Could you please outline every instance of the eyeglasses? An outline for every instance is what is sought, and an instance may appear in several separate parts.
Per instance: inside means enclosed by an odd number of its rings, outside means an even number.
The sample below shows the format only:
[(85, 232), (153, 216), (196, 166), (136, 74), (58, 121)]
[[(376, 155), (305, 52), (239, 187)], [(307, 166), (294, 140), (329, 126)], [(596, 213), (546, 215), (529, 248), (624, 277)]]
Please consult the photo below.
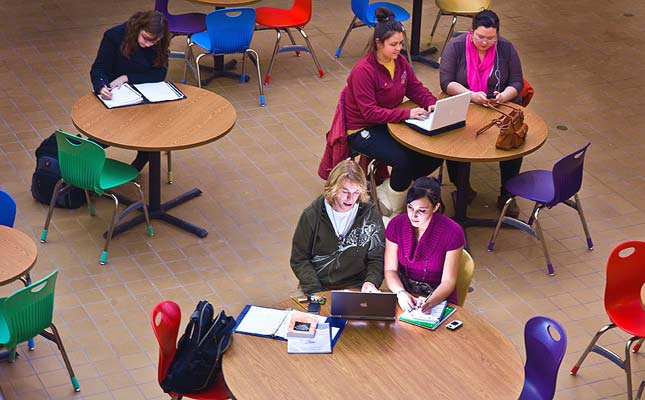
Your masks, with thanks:
[(472, 37), (474, 40), (483, 44), (484, 44), (488, 43), (493, 44), (497, 43), (498, 40), (496, 36), (491, 38), (487, 37), (482, 37), (477, 34), (478, 33), (473, 32)]

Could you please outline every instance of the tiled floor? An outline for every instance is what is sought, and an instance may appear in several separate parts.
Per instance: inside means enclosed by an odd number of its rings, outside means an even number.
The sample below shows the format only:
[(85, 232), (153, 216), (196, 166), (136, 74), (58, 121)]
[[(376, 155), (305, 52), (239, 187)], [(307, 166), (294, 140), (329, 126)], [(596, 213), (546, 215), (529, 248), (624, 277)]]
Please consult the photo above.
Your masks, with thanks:
[[(92, 219), (82, 210), (56, 210), (48, 243), (39, 246), (39, 259), (32, 273), (36, 279), (59, 267), (55, 317), (83, 389), (75, 395), (55, 347), (39, 338), (34, 353), (20, 347), (22, 356), (15, 364), (0, 364), (0, 383), (8, 399), (167, 399), (156, 383), (157, 346), (148, 321), (151, 308), (162, 299), (173, 299), (187, 312), (203, 297), (235, 315), (245, 303), (271, 304), (281, 300), (297, 285), (288, 264), (291, 235), (300, 212), (322, 189), (316, 171), (338, 94), (352, 65), (357, 62), (370, 31), (353, 31), (340, 59), (332, 57), (352, 15), (347, 0), (314, 0), (314, 15), (307, 29), (327, 75), (320, 80), (310, 56), (280, 55), (266, 91), (267, 107), (258, 107), (255, 80), (246, 85), (230, 79), (215, 80), (207, 88), (230, 99), (238, 111), (238, 124), (224, 139), (196, 149), (174, 152), (175, 184), (162, 186), (165, 199), (198, 185), (205, 194), (173, 212), (199, 223), (211, 233), (202, 240), (155, 220), (155, 236), (149, 239), (143, 227), (119, 236), (112, 242), (109, 265), (98, 265), (103, 231), (109, 219), (109, 201), (100, 201), (98, 216)], [(537, 91), (531, 106), (549, 125), (549, 139), (543, 148), (525, 159), (524, 168), (548, 167), (561, 156), (591, 141), (581, 194), (595, 245), (594, 251), (588, 251), (575, 212), (563, 206), (541, 214), (558, 275), (547, 277), (539, 243), (527, 236), (503, 231), (494, 254), (484, 250), (492, 230), (481, 228), (467, 230), (477, 270), (467, 305), (506, 333), (523, 356), (523, 324), (537, 313), (562, 321), (570, 342), (558, 382), (557, 399), (626, 398), (623, 371), (596, 355), (590, 355), (578, 377), (569, 377), (568, 370), (596, 330), (607, 322), (603, 306), (604, 269), (607, 256), (615, 245), (627, 239), (645, 240), (643, 105), (645, 52), (642, 18), (645, 13), (644, 2), (496, 0), (493, 7), (501, 16), (503, 35), (514, 42), (521, 56), (525, 73)], [(75, 132), (69, 116), (73, 103), (90, 89), (89, 72), (102, 32), (138, 10), (152, 7), (152, 0), (77, 1), (73, 0), (0, 1), (0, 112), (0, 186), (16, 197), (18, 204), (17, 227), (38, 239), (47, 209), (33, 200), (28, 189), (34, 166), (34, 148), (57, 127)], [(498, 174), (496, 165), (473, 165), (473, 186), (480, 192), (470, 211), (494, 217)], [(258, 32), (253, 40), (266, 70), (274, 38), (272, 32)], [(432, 90), (438, 91), (438, 71), (416, 63), (416, 73)], [(181, 0), (171, 1), (172, 12), (206, 11), (210, 8)], [(425, 1), (423, 31), (426, 38), (437, 10), (433, 1)], [(601, 342), (621, 353), (625, 334), (611, 332)], [(645, 376), (645, 360), (641, 354), (633, 356), (635, 387)], [(172, 59), (169, 80), (181, 81), (182, 62)], [(108, 155), (126, 161), (133, 159), (132, 152), (111, 148)], [(291, 0), (264, 0), (257, 5), (287, 6)], [(15, 284), (0, 289), (2, 296), (19, 287)], [(177, 39), (172, 46), (180, 50), (185, 41)], [(411, 9), (412, 1), (398, 0), (399, 4)], [(520, 202), (524, 214), (531, 208), (527, 202)], [(447, 30), (445, 20), (437, 37)], [(446, 184), (444, 197), (453, 189)]]

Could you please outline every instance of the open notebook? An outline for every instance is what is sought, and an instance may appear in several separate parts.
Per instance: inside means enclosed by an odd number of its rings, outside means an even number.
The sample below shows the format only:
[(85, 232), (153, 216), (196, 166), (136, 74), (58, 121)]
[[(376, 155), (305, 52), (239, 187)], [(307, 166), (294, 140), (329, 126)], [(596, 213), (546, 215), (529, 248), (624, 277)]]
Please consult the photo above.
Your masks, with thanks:
[(176, 86), (169, 82), (162, 81), (153, 83), (133, 84), (125, 83), (119, 87), (112, 89), (112, 99), (108, 100), (102, 98), (97, 93), (97, 98), (108, 108), (116, 108), (145, 103), (153, 103), (178, 100), (187, 98)]

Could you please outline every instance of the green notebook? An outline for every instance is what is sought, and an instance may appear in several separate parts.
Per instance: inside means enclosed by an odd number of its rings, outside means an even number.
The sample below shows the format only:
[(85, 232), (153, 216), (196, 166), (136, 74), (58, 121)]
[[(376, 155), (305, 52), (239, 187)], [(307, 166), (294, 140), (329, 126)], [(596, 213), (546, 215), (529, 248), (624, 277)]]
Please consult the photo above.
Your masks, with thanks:
[(408, 323), (415, 325), (420, 326), (427, 329), (434, 330), (438, 327), (456, 311), (456, 308), (446, 304), (440, 319), (437, 321), (429, 321), (425, 319), (422, 320), (415, 317), (412, 312), (404, 312), (399, 316), (399, 320)]

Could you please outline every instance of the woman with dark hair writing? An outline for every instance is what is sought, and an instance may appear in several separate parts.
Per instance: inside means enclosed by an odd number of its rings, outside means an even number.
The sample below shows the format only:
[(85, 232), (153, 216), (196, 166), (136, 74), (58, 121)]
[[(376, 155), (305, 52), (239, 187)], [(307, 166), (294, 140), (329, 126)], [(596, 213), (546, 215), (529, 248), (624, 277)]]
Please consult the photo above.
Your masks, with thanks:
[[(167, 20), (162, 13), (151, 10), (136, 13), (126, 22), (111, 28), (105, 32), (90, 72), (91, 80), (95, 92), (105, 99), (111, 99), (112, 95), (111, 91), (125, 83), (143, 83), (163, 81), (166, 77), (168, 66), (169, 47), (171, 36), (169, 32)], [(137, 157), (132, 164), (140, 171), (148, 161), (148, 152), (138, 152)]]

